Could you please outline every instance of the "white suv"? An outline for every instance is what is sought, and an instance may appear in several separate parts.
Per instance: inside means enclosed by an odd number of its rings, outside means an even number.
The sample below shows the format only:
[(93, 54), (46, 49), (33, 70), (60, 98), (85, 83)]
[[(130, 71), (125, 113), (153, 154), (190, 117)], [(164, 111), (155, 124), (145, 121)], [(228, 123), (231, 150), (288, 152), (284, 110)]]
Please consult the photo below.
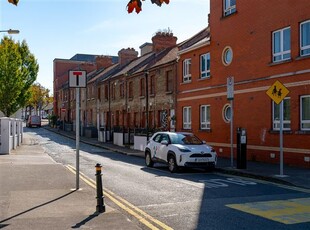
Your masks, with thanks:
[(190, 167), (214, 169), (216, 165), (217, 161), (217, 154), (213, 148), (205, 143), (205, 141), (202, 141), (192, 133), (176, 132), (156, 132), (150, 139), (147, 144), (145, 148), (145, 162), (148, 167), (153, 167), (154, 163), (157, 162), (167, 163), (169, 167), (169, 172), (176, 172), (179, 167)]

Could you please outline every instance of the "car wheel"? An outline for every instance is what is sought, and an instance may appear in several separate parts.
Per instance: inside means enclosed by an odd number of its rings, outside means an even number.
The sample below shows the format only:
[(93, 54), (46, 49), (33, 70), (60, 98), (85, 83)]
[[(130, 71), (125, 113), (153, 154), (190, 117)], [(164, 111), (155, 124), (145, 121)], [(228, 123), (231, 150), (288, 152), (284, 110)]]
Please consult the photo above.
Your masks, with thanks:
[(150, 152), (146, 152), (145, 155), (145, 162), (147, 167), (153, 167), (154, 163), (151, 157), (151, 156)]
[(172, 173), (176, 172), (178, 169), (178, 168), (175, 157), (172, 155), (170, 155), (168, 159), (168, 163), (169, 171)]

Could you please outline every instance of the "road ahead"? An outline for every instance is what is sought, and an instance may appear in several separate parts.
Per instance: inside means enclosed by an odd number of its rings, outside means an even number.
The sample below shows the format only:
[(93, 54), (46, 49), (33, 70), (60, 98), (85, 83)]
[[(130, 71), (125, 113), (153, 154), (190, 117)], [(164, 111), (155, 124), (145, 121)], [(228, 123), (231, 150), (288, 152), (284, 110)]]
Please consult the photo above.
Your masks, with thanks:
[[(144, 159), (125, 155), (80, 143), (80, 171), (90, 180), (95, 180), (95, 166), (98, 162), (103, 166), (102, 177), (105, 194), (110, 195), (105, 199), (109, 205), (119, 208), (144, 229), (149, 229), (148, 225), (139, 220), (138, 216), (133, 214), (112, 199), (116, 198), (128, 207), (161, 229), (208, 229), (301, 229), (310, 229), (310, 198), (308, 190), (269, 183), (252, 179), (214, 173), (207, 173), (197, 170), (185, 170), (172, 175), (165, 166), (158, 165), (154, 168), (145, 168)], [(39, 143), (56, 162), (74, 167), (76, 158), (75, 149), (75, 141), (51, 132), (42, 128), (37, 129), (25, 129), (25, 131), (34, 133)]]

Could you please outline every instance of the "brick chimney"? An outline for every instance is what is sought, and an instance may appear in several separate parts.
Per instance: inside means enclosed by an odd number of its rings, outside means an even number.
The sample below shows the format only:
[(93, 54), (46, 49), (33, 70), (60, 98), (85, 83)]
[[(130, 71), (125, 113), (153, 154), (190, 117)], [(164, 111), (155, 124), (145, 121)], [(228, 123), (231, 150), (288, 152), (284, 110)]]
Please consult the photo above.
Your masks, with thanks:
[(106, 68), (112, 65), (113, 65), (112, 59), (113, 58), (109, 56), (105, 56), (101, 55), (102, 56), (97, 56), (95, 61), (96, 61), (97, 70), (102, 68)]
[(141, 56), (142, 56), (148, 53), (152, 52), (153, 48), (153, 44), (151, 43), (147, 43), (147, 42), (145, 43), (138, 48), (140, 48)]
[(119, 60), (119, 64), (122, 65), (126, 64), (138, 57), (138, 52), (133, 48), (126, 48), (128, 49), (123, 49), (118, 52)]
[(152, 38), (153, 48), (153, 52), (157, 52), (156, 53), (162, 50), (176, 45), (177, 37), (173, 36), (173, 32), (172, 34), (169, 30), (168, 32), (157, 32)]

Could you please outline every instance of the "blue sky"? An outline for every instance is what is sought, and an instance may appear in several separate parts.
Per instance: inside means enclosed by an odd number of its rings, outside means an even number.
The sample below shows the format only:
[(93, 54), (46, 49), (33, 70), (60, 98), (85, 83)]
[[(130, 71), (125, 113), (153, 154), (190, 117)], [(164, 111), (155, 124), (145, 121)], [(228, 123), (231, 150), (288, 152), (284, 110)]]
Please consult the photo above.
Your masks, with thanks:
[[(21, 30), (19, 35), (11, 35), (15, 41), (19, 41), (26, 40), (32, 54), (33, 53), (38, 61), (40, 68), (37, 81), (46, 88), (50, 89), (52, 94), (53, 84), (53, 60), (56, 58), (68, 59), (78, 53), (105, 55), (113, 55), (117, 56), (118, 51), (124, 48), (132, 47), (139, 51), (139, 46), (146, 42), (150, 42), (153, 35), (158, 31), (170, 28), (174, 34), (178, 39), (178, 43), (183, 41), (189, 38), (207, 26), (207, 16), (209, 12), (209, 0), (171, 0), (169, 5), (163, 4), (161, 8), (154, 4), (149, 0), (143, 1), (142, 11), (138, 14), (134, 13), (128, 14), (126, 10), (126, 6), (129, 0), (20, 0), (17, 7), (7, 2), (7, 0), (0, 0), (0, 30), (15, 29)], [(5, 35), (1, 33), (2, 38)]]

